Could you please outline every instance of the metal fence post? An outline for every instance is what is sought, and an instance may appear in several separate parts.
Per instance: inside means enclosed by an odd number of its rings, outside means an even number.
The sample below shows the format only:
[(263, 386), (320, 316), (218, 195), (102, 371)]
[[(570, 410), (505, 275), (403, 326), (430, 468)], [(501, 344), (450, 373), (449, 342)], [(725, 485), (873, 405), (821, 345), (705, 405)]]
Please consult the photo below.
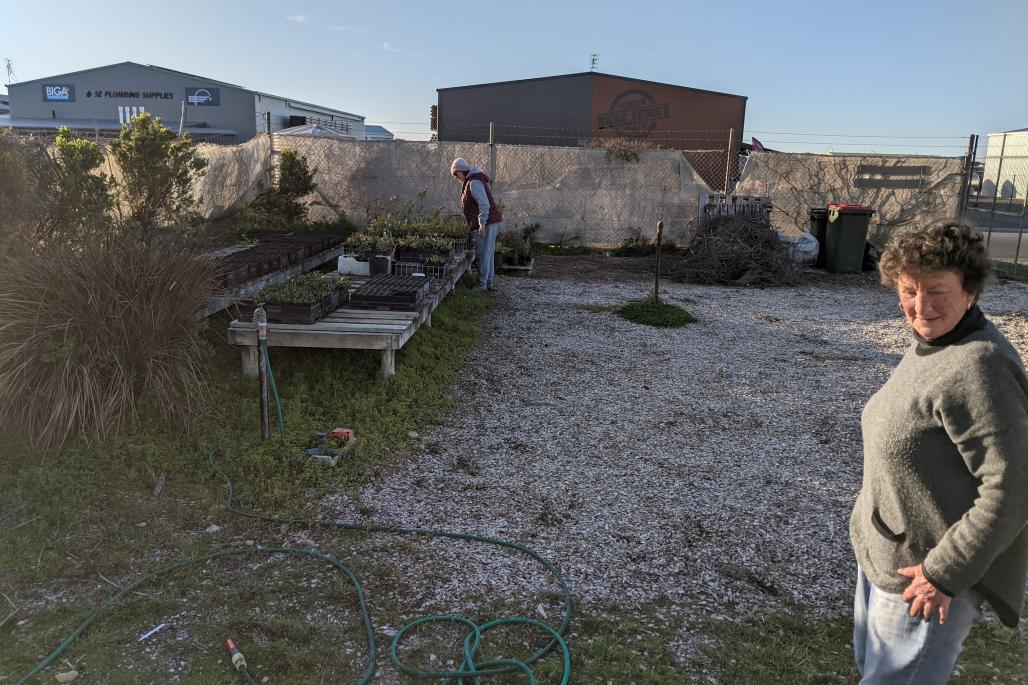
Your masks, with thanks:
[(726, 159), (724, 190), (726, 197), (729, 192), (729, 186), (730, 172), (733, 156), (733, 148), (734, 128), (730, 128), (729, 130)]
[(1017, 242), (1015, 251), (1014, 260), (1015, 265), (1019, 264), (1019, 257), (1022, 238), (1024, 230), (1025, 213), (1026, 209), (1025, 205), (1028, 204), (1028, 199), (1025, 200), (1027, 201), (1022, 203), (1022, 209), (1019, 221), (1019, 229)]
[(958, 204), (958, 217), (963, 217), (966, 212), (975, 163), (975, 152), (976, 134), (969, 134), (968, 145), (965, 160), (964, 177), (961, 189), (961, 195)]
[(986, 245), (987, 249), (990, 248), (992, 227), (997, 203), (1005, 151), (1005, 146), (1007, 134), (1004, 132), (1000, 153), (992, 205), (990, 209), (989, 221), (987, 231), (987, 241)]
[(495, 181), (496, 169), (496, 151), (494, 135), (494, 122), (489, 122), (489, 137), (490, 159), (490, 166), (489, 175), (490, 181)]

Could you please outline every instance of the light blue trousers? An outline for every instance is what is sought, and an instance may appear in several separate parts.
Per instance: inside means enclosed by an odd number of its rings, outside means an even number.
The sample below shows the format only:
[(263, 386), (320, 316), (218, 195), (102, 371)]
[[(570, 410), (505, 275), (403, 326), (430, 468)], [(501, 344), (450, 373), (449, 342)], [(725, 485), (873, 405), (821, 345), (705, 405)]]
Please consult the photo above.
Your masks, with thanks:
[(500, 223), (486, 225), (485, 236), (476, 233), (475, 240), (476, 252), (479, 269), (479, 286), (486, 287), (492, 287), (495, 273), (494, 257), (496, 241), (501, 225)]
[(980, 617), (981, 597), (975, 592), (969, 590), (952, 598), (946, 623), (939, 624), (937, 612), (930, 622), (909, 615), (910, 607), (899, 594), (887, 593), (875, 587), (859, 567), (854, 605), (854, 653), (857, 666), (862, 675), (860, 685), (930, 685), (947, 683), (974, 620)]

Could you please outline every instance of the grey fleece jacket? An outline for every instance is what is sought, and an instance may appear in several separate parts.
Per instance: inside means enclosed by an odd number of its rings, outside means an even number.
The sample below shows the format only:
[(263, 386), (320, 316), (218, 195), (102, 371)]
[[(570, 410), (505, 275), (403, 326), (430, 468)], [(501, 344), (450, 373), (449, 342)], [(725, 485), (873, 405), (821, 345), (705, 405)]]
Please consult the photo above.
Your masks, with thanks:
[(850, 520), (850, 538), (859, 564), (873, 584), (885, 592), (900, 593), (910, 583), (896, 569), (923, 563), (925, 577), (941, 591), (951, 596), (973, 588), (985, 597), (1005, 625), (1016, 627), (1023, 599), (1028, 556), (1028, 381), (1019, 354), (991, 322), (952, 344), (934, 346), (918, 341), (908, 351), (883, 387), (870, 399), (863, 412), (864, 469), (863, 484)]

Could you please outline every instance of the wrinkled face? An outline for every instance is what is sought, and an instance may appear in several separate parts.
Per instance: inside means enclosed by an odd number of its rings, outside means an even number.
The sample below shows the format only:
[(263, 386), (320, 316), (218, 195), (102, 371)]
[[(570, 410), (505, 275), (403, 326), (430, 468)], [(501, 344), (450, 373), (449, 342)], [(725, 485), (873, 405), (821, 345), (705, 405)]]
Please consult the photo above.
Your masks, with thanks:
[(975, 302), (976, 296), (964, 290), (961, 276), (955, 270), (901, 273), (897, 283), (897, 288), (900, 305), (908, 323), (913, 330), (923, 338), (930, 341), (941, 337), (952, 330)]

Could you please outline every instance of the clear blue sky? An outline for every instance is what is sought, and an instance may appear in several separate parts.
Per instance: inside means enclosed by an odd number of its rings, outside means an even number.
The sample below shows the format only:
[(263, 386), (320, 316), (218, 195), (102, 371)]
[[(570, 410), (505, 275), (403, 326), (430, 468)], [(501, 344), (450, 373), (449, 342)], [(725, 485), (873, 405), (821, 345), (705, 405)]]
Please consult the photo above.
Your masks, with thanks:
[[(0, 14), (0, 57), (12, 58), (17, 80), (28, 80), (127, 60), (167, 67), (364, 115), (369, 123), (382, 123), (403, 138), (426, 139), (429, 106), (435, 102), (437, 88), (586, 71), (591, 53), (599, 53), (599, 72), (747, 95), (746, 133), (777, 149), (937, 153), (959, 154), (965, 135), (1028, 127), (1028, 0), (867, 0), (850, 4), (820, 0), (603, 1), (433, 2), (263, 1), (87, 2), (11, 0)], [(771, 132), (834, 134), (828, 137), (785, 135)], [(951, 148), (921, 148), (932, 143), (956, 146)], [(949, 136), (953, 139), (918, 139), (914, 136)], [(898, 139), (838, 136), (904, 136)]]

